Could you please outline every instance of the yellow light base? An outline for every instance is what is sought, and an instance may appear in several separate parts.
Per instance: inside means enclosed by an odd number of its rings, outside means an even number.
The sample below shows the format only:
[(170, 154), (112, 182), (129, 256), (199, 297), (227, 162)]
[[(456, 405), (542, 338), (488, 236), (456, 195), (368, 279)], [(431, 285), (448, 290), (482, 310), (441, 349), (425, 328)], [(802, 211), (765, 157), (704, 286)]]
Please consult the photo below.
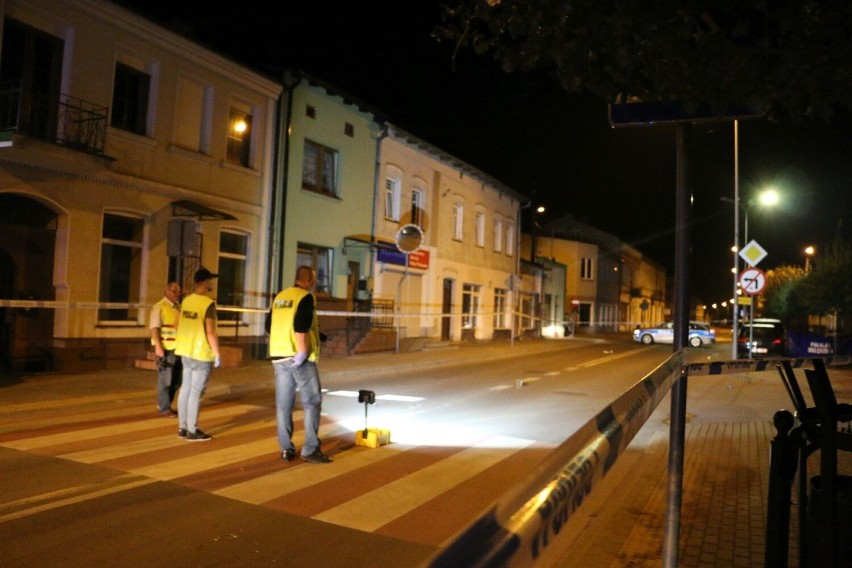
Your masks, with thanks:
[(376, 448), (380, 446), (390, 444), (391, 430), (384, 430), (373, 428), (368, 428), (365, 435), (365, 430), (360, 430), (356, 431), (356, 437), (355, 444), (372, 448)]

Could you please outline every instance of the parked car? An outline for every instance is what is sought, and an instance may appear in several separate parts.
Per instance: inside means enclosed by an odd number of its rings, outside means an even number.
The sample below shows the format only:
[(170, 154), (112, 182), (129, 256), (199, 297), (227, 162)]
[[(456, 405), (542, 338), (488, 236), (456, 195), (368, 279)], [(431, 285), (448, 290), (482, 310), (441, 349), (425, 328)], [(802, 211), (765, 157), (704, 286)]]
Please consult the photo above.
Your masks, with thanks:
[[(672, 322), (667, 322), (651, 328), (639, 328), (633, 331), (634, 341), (646, 344), (660, 343), (667, 344), (672, 344), (674, 336), (674, 326)], [(695, 321), (689, 321), (688, 342), (690, 346), (695, 347), (715, 343), (716, 339), (716, 332), (707, 323)]]
[(738, 358), (749, 358), (750, 352), (752, 358), (757, 358), (771, 356), (783, 356), (787, 355), (786, 340), (786, 332), (783, 324), (779, 319), (757, 318), (750, 322), (743, 322), (739, 328), (737, 340), (737, 348)]

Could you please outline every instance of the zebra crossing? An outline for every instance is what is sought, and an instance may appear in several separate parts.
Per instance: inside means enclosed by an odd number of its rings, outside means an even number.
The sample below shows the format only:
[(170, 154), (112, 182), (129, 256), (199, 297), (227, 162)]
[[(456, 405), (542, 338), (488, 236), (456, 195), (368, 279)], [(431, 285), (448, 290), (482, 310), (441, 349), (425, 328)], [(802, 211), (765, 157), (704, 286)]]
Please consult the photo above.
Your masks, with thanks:
[[(335, 458), (333, 463), (322, 465), (282, 461), (277, 447), (275, 409), (232, 401), (204, 402), (200, 416), (201, 427), (215, 438), (208, 444), (191, 444), (177, 437), (177, 421), (153, 416), (148, 402), (129, 401), (116, 407), (74, 417), (75, 409), (59, 410), (48, 423), (42, 418), (35, 427), (21, 426), (0, 435), (0, 447), (119, 471), (114, 481), (103, 486), (71, 488), (51, 494), (33, 495), (0, 504), (0, 523), (88, 498), (159, 481), (175, 483), (199, 491), (348, 528), (435, 546), (442, 545), (531, 470), (552, 447), (526, 439), (479, 434), (475, 440), (468, 433), (460, 444), (393, 443), (374, 449), (354, 445), (354, 431), (332, 415), (322, 415), (320, 430), (324, 451)], [(294, 413), (294, 441), (299, 448), (303, 439), (301, 410)]]

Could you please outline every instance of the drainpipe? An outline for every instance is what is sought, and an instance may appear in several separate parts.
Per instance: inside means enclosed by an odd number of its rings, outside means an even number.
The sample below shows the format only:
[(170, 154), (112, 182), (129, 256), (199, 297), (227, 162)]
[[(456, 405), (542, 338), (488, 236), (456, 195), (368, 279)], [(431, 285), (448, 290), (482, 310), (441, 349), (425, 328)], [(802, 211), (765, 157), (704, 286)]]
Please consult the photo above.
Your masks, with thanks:
[[(375, 240), (376, 226), (377, 205), (379, 193), (381, 170), (381, 144), (383, 139), (388, 136), (389, 126), (386, 122), (380, 125), (376, 141), (376, 158), (374, 176), (374, 191), (371, 217), (370, 238), (371, 243)], [(373, 277), (374, 273), (375, 257), (374, 247), (370, 245), (370, 259), (368, 277)]]
[(510, 340), (510, 346), (514, 345), (515, 326), (516, 316), (520, 307), (520, 293), (518, 289), (518, 281), (520, 280), (521, 250), (521, 212), (532, 205), (531, 200), (527, 200), (525, 204), (520, 204), (516, 214), (515, 235), (515, 268), (512, 276), (513, 300), (513, 307), (511, 319)]
[(286, 217), (286, 208), (287, 188), (289, 176), (290, 130), (292, 118), (293, 92), (301, 82), (301, 77), (297, 77), (289, 71), (285, 71), (282, 83), (284, 87), (279, 104), (279, 116), (276, 122), (276, 154), (274, 180), (275, 185), (272, 197), (270, 228), (270, 240), (272, 244), (269, 250), (269, 263), (272, 268), (269, 273), (269, 282), (270, 294), (274, 294), (283, 288), (284, 244), (284, 228)]

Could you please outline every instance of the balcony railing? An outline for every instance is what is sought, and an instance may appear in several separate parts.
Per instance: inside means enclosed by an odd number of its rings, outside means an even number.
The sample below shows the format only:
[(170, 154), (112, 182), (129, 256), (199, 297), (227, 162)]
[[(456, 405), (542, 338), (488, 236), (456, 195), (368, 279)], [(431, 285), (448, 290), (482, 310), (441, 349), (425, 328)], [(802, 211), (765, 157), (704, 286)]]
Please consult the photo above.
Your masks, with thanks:
[(28, 96), (21, 88), (20, 82), (0, 84), (0, 132), (5, 133), (16, 132), (55, 143), (89, 153), (102, 155), (104, 151), (107, 126), (107, 108), (79, 98), (64, 94), (56, 96)]

